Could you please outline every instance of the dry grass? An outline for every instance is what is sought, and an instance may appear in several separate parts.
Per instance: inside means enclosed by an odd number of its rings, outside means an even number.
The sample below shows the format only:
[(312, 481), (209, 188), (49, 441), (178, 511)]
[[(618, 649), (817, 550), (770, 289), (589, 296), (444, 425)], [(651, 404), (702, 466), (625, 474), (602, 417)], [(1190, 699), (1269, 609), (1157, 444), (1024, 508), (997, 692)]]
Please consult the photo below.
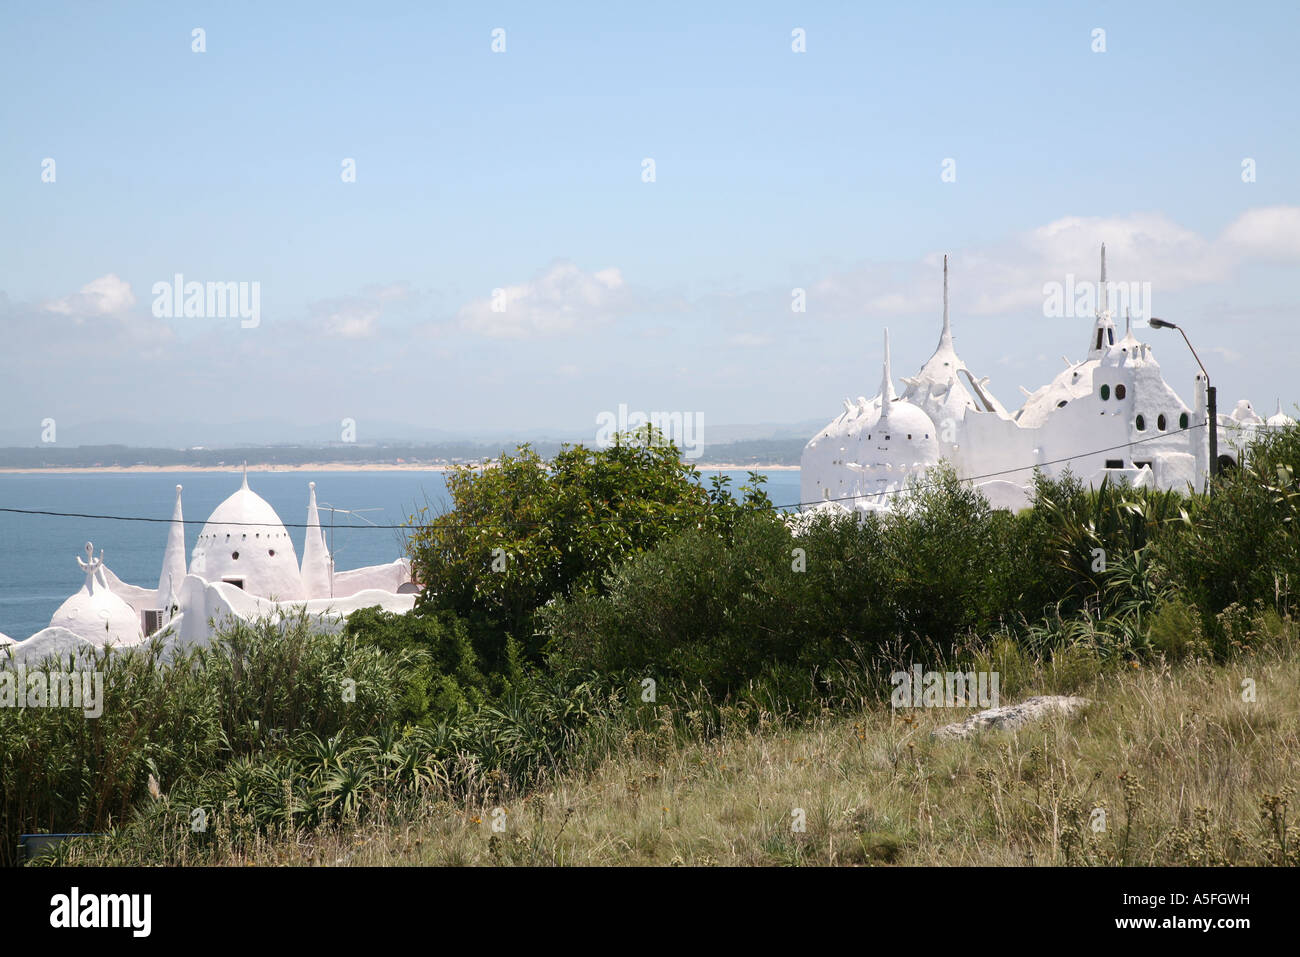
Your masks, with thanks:
[[(407, 806), (379, 808), (369, 823), (326, 832), (266, 838), (243, 850), (218, 852), (215, 863), (403, 865), (849, 865), (887, 863), (918, 865), (1296, 863), (1300, 832), (1286, 821), (1286, 801), (1300, 776), (1300, 661), (1294, 653), (1261, 652), (1228, 665), (1189, 664), (1106, 673), (1078, 689), (1095, 701), (1083, 717), (1048, 720), (1018, 733), (992, 733), (970, 741), (932, 741), (929, 731), (965, 713), (938, 709), (895, 712), (883, 707), (852, 717), (826, 715), (796, 728), (769, 726), (682, 748), (673, 745), (671, 734), (633, 734), (591, 774), (563, 776), (551, 788), (499, 806), (455, 804), (429, 797)], [(100, 847), (75, 854), (84, 863), (128, 863), (123, 850)], [(1047, 674), (1024, 683), (1024, 694), (1053, 689)], [(1256, 702), (1243, 701), (1242, 681), (1255, 681)], [(194, 860), (184, 847), (167, 856), (178, 864)], [(1095, 829), (1098, 807), (1105, 813), (1104, 829)], [(504, 812), (504, 832), (492, 829)], [(805, 829), (795, 827), (800, 809)]]

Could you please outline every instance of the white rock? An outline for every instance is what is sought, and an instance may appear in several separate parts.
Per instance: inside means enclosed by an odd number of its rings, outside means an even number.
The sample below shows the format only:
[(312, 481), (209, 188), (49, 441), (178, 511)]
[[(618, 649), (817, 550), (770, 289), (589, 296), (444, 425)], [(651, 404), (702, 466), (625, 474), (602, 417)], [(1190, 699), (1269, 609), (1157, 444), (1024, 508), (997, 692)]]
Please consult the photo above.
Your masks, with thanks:
[(1081, 711), (1092, 703), (1088, 698), (1070, 696), (1034, 696), (1020, 703), (981, 711), (961, 722), (944, 726), (933, 731), (931, 736), (938, 738), (967, 738), (978, 732), (988, 730), (1012, 730), (1055, 713), (1060, 713), (1071, 716)]

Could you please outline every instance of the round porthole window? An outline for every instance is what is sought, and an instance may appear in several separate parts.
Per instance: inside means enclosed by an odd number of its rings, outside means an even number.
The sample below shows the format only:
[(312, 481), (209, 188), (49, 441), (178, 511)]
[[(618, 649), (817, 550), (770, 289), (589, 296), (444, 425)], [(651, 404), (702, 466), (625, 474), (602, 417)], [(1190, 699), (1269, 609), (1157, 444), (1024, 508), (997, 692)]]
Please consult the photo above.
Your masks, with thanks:
[(1104, 383), (1100, 388), (1100, 397), (1103, 401), (1110, 399), (1110, 386)]
[(1180, 429), (1187, 429), (1189, 424), (1189, 418), (1187, 413), (1181, 413), (1179, 420), (1179, 425)]
[(1160, 414), (1157, 420), (1157, 426), (1160, 431), (1165, 431), (1167, 427), (1166, 415)]
[(1136, 418), (1136, 429), (1139, 431), (1145, 431), (1145, 420), (1143, 415), (1139, 414)]
[(1117, 384), (1115, 388), (1115, 396), (1117, 400), (1121, 400), (1125, 398), (1126, 394), (1126, 387), (1122, 384)]
[(268, 553), (270, 557), (274, 557), (275, 553), (275, 549), (269, 549)]
[(236, 551), (232, 553), (232, 559), (234, 560), (238, 560), (239, 558), (239, 553), (240, 552)]

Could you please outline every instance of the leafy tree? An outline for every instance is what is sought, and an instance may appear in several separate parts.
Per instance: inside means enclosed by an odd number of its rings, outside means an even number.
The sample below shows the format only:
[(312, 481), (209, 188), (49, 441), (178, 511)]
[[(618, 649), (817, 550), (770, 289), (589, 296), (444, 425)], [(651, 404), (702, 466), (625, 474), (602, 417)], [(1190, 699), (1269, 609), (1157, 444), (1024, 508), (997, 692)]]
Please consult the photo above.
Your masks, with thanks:
[(475, 646), (489, 670), (505, 670), (513, 659), (540, 661), (543, 639), (536, 633), (535, 612), (548, 601), (585, 586), (600, 589), (602, 573), (644, 551), (674, 532), (695, 527), (726, 535), (744, 510), (770, 507), (760, 475), (751, 472), (740, 502), (730, 494), (726, 477), (716, 476), (706, 488), (694, 466), (681, 461), (679, 449), (648, 425), (634, 433), (620, 434), (608, 449), (566, 446), (548, 463), (527, 444), (480, 469), (461, 467), (450, 473), (447, 484), (454, 508), (439, 517), (415, 516), (408, 546), (414, 577), (423, 584), (420, 607), (450, 609), (469, 621)]

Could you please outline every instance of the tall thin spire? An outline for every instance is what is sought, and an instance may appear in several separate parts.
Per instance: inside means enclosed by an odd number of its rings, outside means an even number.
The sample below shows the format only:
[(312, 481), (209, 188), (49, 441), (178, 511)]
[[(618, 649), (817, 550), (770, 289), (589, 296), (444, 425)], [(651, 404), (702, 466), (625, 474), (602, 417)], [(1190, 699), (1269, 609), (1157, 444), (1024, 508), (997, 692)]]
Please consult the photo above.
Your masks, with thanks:
[(179, 582), (183, 581), (186, 575), (185, 537), (182, 507), (182, 486), (178, 484), (175, 488), (175, 501), (173, 513), (169, 528), (167, 541), (158, 586), (158, 597), (163, 598), (167, 595), (164, 590), (172, 581)]
[(895, 397), (891, 371), (890, 345), (888, 328), (884, 330), (884, 350), (883, 373), (881, 388), (881, 418), (887, 416), (890, 411), (890, 403)]
[(1101, 357), (1115, 342), (1115, 326), (1110, 308), (1106, 272), (1105, 246), (1103, 242), (1100, 253), (1100, 278), (1096, 304), (1095, 321), (1091, 331), (1087, 354), (1090, 359)]
[(1104, 241), (1101, 245), (1100, 260), (1100, 287), (1098, 297), (1099, 309), (1097, 314), (1102, 315), (1109, 313), (1109, 308), (1106, 269), (1106, 255)]
[(329, 555), (320, 523), (316, 498), (315, 482), (310, 482), (308, 510), (302, 561), (300, 571), (308, 598), (323, 598), (332, 597), (329, 566)]
[(943, 321), (941, 337), (941, 346), (946, 345), (951, 346), (952, 342), (949, 308), (948, 257), (945, 253), (944, 260), (943, 289)]
[(242, 489), (248, 489), (247, 474), (247, 461), (245, 460), (243, 464), (243, 470)]

